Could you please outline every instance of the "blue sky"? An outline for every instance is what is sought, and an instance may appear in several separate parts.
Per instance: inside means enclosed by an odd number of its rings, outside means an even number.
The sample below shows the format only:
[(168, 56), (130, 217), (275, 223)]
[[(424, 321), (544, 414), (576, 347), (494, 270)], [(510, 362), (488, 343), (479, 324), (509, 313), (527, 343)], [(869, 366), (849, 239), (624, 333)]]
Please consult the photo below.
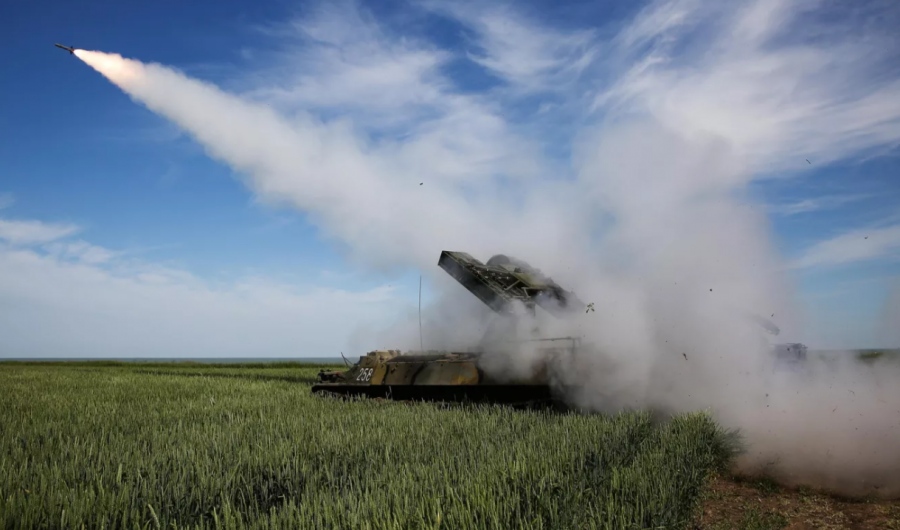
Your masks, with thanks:
[[(187, 70), (216, 71), (216, 62), (237, 63), (243, 43), (263, 42), (250, 26), (285, 14), (286, 5), (273, 12), (245, 13), (239, 3), (195, 3), (188, 8), (151, 4), (123, 8), (113, 3), (96, 5), (90, 10), (62, 2), (48, 10), (47, 4), (18, 3), (3, 23), (6, 44), (15, 51), (2, 69), (6, 101), (3, 119), (3, 155), (4, 191), (16, 198), (7, 212), (18, 216), (84, 225), (92, 243), (113, 248), (122, 248), (181, 265), (202, 274), (232, 274), (264, 266), (270, 273), (287, 274), (323, 269), (335, 263), (333, 256), (324, 257), (314, 228), (305, 223), (301, 212), (258, 207), (228, 168), (206, 158), (202, 150), (164, 120), (153, 115), (63, 53), (46, 45), (57, 41), (101, 39), (97, 44), (128, 49), (134, 55), (151, 54), (155, 60), (174, 63)], [(307, 245), (319, 246), (315, 252), (303, 251)], [(209, 30), (197, 33), (198, 23)], [(136, 33), (134, 28), (155, 28)], [(89, 48), (89, 41), (77, 45)]]
[[(366, 332), (403, 319), (415, 306), (419, 271), (426, 275), (426, 304), (442, 281), (435, 250), (454, 246), (485, 259), (494, 251), (516, 251), (566, 277), (565, 264), (536, 250), (594, 241), (565, 235), (570, 222), (603, 223), (607, 217), (626, 227), (616, 237), (639, 234), (650, 247), (671, 239), (661, 234), (708, 192), (750, 204), (765, 219), (735, 230), (738, 239), (764, 226), (800, 308), (796, 339), (823, 347), (881, 346), (900, 341), (900, 58), (891, 26), (900, 16), (891, 3), (867, 3), (841, 14), (816, 5), (787, 8), (763, 1), (718, 5), (683, 1), (515, 4), (234, 2), (98, 3), (85, 7), (68, 2), (10, 3), (0, 24), (4, 53), (0, 58), (0, 236), (5, 278), (0, 286), (1, 356), (297, 356), (323, 356), (353, 348), (386, 346), (365, 340)], [(229, 121), (226, 103), (206, 115), (172, 109), (180, 94), (138, 87), (136, 99), (77, 59), (51, 46), (54, 41), (160, 64), (239, 96), (253, 108)], [(591, 173), (641, 160), (594, 160), (592, 141), (619, 142), (630, 119), (668, 132), (647, 136), (648, 153), (670, 153), (645, 183), (641, 173), (592, 177)], [(246, 131), (260, 105), (274, 112), (322, 153), (277, 151), (279, 139)], [(654, 226), (633, 219), (644, 203), (667, 212)], [(683, 163), (692, 168), (719, 167), (705, 177), (666, 171)], [(213, 121), (248, 135), (219, 139)], [(659, 268), (639, 249), (626, 249), (650, 269)], [(352, 172), (345, 187), (322, 184)], [(536, 237), (494, 235), (522, 229)], [(643, 145), (641, 135), (621, 152)], [(406, 222), (386, 221), (392, 211)]]

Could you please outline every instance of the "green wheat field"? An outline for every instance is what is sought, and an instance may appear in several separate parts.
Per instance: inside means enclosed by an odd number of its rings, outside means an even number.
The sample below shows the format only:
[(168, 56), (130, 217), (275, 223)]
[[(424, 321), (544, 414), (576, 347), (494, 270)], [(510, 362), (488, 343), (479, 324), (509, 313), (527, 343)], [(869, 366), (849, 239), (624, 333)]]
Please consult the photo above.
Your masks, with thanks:
[(35, 363), (10, 362), (0, 364), (0, 528), (358, 528), (363, 529), (686, 528), (697, 509), (707, 478), (728, 464), (736, 449), (736, 439), (700, 412), (659, 423), (644, 412), (610, 416), (514, 410), (499, 406), (456, 406), (364, 400), (344, 401), (312, 395), (309, 389), (320, 366), (300, 364), (229, 365), (113, 362)]

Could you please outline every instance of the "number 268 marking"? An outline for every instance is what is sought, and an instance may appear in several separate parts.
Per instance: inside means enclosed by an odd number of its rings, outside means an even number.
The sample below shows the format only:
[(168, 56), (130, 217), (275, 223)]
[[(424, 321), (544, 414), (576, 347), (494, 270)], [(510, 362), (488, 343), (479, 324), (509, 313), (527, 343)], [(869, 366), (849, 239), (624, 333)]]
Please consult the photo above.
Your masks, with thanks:
[(373, 368), (361, 368), (356, 380), (366, 382), (370, 380), (373, 374), (374, 370)]

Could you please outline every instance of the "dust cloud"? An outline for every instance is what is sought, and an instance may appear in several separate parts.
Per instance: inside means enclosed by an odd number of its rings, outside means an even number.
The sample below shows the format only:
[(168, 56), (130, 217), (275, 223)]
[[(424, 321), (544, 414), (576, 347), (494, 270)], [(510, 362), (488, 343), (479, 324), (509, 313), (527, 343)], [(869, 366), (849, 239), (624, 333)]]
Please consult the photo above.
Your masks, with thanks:
[[(213, 157), (240, 172), (257, 196), (307, 211), (324, 233), (347, 246), (353, 259), (374, 269), (414, 267), (422, 270), (437, 293), (436, 302), (423, 309), (425, 349), (476, 349), (497, 317), (435, 266), (441, 250), (463, 250), (484, 261), (497, 252), (515, 256), (539, 268), (596, 309), (562, 321), (542, 314), (511, 332), (521, 339), (537, 328), (543, 336), (582, 336), (585, 349), (560, 372), (573, 404), (598, 412), (647, 407), (673, 412), (709, 409), (725, 427), (741, 429), (748, 449), (740, 461), (743, 472), (764, 472), (792, 484), (810, 484), (846, 494), (900, 495), (900, 405), (899, 366), (853, 362), (845, 355), (826, 360), (811, 357), (804, 372), (779, 367), (771, 353), (772, 340), (748, 314), (772, 318), (786, 332), (777, 339), (790, 341), (802, 335), (802, 318), (782, 258), (774, 248), (767, 218), (746, 191), (758, 173), (791, 167), (779, 149), (810, 129), (837, 132), (831, 121), (847, 117), (847, 107), (828, 113), (821, 109), (847, 98), (818, 84), (820, 72), (791, 68), (791, 61), (834, 50), (805, 49), (807, 56), (768, 56), (762, 32), (751, 31), (771, 3), (757, 2), (751, 13), (737, 16), (745, 49), (724, 46), (720, 63), (706, 64), (708, 78), (651, 69), (626, 70), (597, 101), (615, 99), (630, 112), (608, 111), (606, 118), (579, 131), (572, 145), (572, 179), (514, 181), (515, 201), (498, 194), (488, 174), (464, 184), (442, 174), (423, 175), (408, 168), (417, 145), (375, 143), (344, 121), (325, 122), (308, 112), (287, 118), (266, 105), (239, 97), (161, 65), (143, 63), (112, 54), (79, 50), (76, 55), (140, 103), (189, 132)], [(419, 349), (416, 311), (412, 308), (389, 330), (357, 330), (353, 338), (360, 348)], [(515, 376), (530, 372), (540, 361), (537, 349), (490, 357), (490, 371)], [(781, 122), (755, 118), (755, 114), (784, 112), (782, 108), (755, 108), (773, 101), (790, 105), (790, 98), (811, 98), (808, 114), (777, 130)], [(731, 101), (721, 100), (724, 62), (736, 81)], [(853, 97), (872, 106), (879, 87)], [(809, 148), (831, 149), (836, 138), (830, 137)], [(721, 107), (698, 108), (705, 96)], [(769, 70), (754, 67), (768, 60), (778, 63)], [(641, 43), (647, 35), (628, 34)], [(648, 29), (635, 21), (632, 31)]]

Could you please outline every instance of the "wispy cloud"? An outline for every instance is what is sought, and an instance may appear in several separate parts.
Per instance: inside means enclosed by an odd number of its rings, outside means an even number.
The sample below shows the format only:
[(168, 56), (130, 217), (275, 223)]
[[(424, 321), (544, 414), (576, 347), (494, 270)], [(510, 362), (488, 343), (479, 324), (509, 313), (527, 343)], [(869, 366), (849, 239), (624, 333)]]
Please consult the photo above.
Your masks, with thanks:
[(439, 71), (451, 54), (423, 42), (399, 36), (391, 32), (352, 1), (317, 4), (308, 16), (267, 28), (269, 33), (287, 43), (275, 67), (262, 73), (264, 82), (250, 94), (281, 106), (316, 109), (353, 115), (355, 120), (362, 125), (408, 125), (411, 119), (427, 116), (437, 107), (444, 108), (447, 82)]
[(0, 193), (0, 210), (4, 209), (9, 207), (15, 203), (15, 198), (13, 194), (7, 192), (3, 193)]
[[(257, 277), (248, 277), (229, 282), (208, 282), (186, 271), (156, 263), (135, 260), (124, 252), (111, 250), (81, 240), (70, 242), (59, 241), (33, 247), (0, 247), (0, 336), (4, 336), (0, 357), (63, 356), (108, 357), (136, 356), (143, 357), (224, 357), (332, 356), (347, 348), (348, 328), (367, 323), (376, 325), (390, 319), (398, 307), (393, 288), (383, 285), (357, 291), (280, 283)], [(27, 240), (33, 242), (48, 239), (31, 236)], [(51, 226), (33, 220), (32, 225)]]
[[(557, 141), (577, 132), (573, 128), (605, 122), (609, 117), (645, 114), (692, 137), (717, 137), (745, 169), (718, 176), (746, 181), (771, 173), (814, 167), (896, 145), (900, 136), (900, 80), (888, 73), (900, 53), (892, 52), (889, 16), (861, 31), (861, 24), (835, 24), (842, 16), (874, 15), (865, 9), (837, 12), (844, 8), (808, 2), (786, 3), (762, 0), (717, 5), (689, 0), (662, 0), (649, 3), (612, 38), (602, 39), (595, 26), (555, 27), (522, 10), (495, 3), (423, 2), (425, 12), (451, 18), (464, 26), (473, 49), (461, 51), (429, 41), (427, 35), (409, 35), (382, 23), (355, 2), (322, 3), (311, 15), (280, 26), (278, 34), (291, 42), (277, 67), (267, 70), (257, 94), (265, 101), (322, 116), (340, 116), (366, 134), (377, 134), (391, 150), (384, 153), (407, 169), (423, 173), (439, 171), (470, 181), (477, 174), (521, 175), (531, 168), (566, 169), (539, 155), (546, 146), (524, 138), (538, 135)], [(462, 56), (507, 82), (507, 87), (473, 93), (447, 74), (446, 65)], [(590, 108), (597, 112), (592, 121), (583, 121)], [(522, 104), (521, 95), (543, 95)]]
[(473, 32), (472, 43), (477, 50), (466, 53), (470, 59), (519, 90), (526, 92), (558, 91), (570, 88), (580, 75), (596, 58), (600, 45), (593, 29), (558, 29), (547, 26), (511, 7), (487, 3), (445, 2), (431, 2), (424, 5), (431, 10), (451, 17), (464, 25)]
[[(808, 158), (813, 166), (820, 166), (885, 145), (896, 146), (900, 131), (900, 80), (884, 73), (894, 71), (898, 54), (897, 39), (886, 29), (896, 17), (853, 24), (852, 17), (865, 10), (810, 2), (785, 2), (769, 1), (714, 3), (673, 0), (652, 3), (619, 37), (615, 54), (626, 68), (611, 85), (600, 90), (594, 102), (598, 110), (644, 111), (690, 134), (718, 134), (753, 169), (752, 174), (804, 169)], [(833, 23), (843, 17), (847, 25)]]
[(364, 153), (373, 170), (393, 173), (396, 180), (408, 175), (408, 185), (416, 185), (422, 181), (417, 175), (460, 181), (471, 181), (485, 174), (512, 176), (533, 175), (542, 165), (535, 144), (516, 132), (506, 119), (503, 106), (485, 95), (465, 92), (444, 68), (456, 55), (455, 51), (442, 48), (427, 40), (403, 33), (377, 20), (354, 1), (317, 4), (307, 16), (270, 28), (270, 32), (279, 39), (282, 49), (274, 64), (254, 74), (254, 88), (247, 93), (253, 98), (297, 117), (300, 128), (315, 124), (319, 119), (330, 124), (328, 136), (341, 143), (348, 140)]
[(784, 216), (790, 216), (814, 212), (836, 209), (849, 204), (871, 198), (871, 194), (857, 194), (855, 195), (836, 195), (811, 198), (771, 205), (769, 211), (776, 214)]
[(78, 261), (89, 264), (99, 264), (106, 263), (118, 256), (123, 254), (106, 248), (91, 244), (83, 240), (79, 240), (72, 242), (55, 242), (44, 245), (43, 249), (49, 254), (59, 259), (66, 259)]
[(802, 255), (792, 262), (792, 266), (796, 268), (804, 268), (843, 265), (857, 262), (870, 261), (891, 256), (896, 257), (900, 252), (900, 225), (895, 225), (880, 228), (860, 229), (852, 230), (826, 240), (818, 242), (804, 251)]
[(45, 243), (66, 237), (76, 233), (81, 230), (77, 225), (71, 224), (48, 223), (34, 220), (18, 220), (0, 219), (0, 239), (16, 245), (27, 245)]

